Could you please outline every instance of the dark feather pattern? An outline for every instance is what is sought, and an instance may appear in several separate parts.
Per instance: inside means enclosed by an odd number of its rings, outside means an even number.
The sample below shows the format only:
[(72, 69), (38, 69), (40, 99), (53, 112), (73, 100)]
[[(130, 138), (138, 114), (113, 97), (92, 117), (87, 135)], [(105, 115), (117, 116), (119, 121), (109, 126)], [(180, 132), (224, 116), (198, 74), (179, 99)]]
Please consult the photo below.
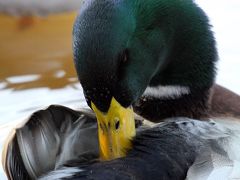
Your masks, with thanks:
[[(239, 152), (240, 148), (240, 124), (229, 120), (222, 121), (201, 121), (185, 118), (177, 118), (165, 119), (165, 121), (152, 127), (145, 125), (138, 127), (136, 137), (133, 141), (133, 149), (129, 151), (126, 157), (118, 159), (112, 161), (102, 162), (98, 160), (98, 148), (96, 120), (92, 112), (84, 110), (74, 111), (68, 108), (61, 106), (50, 106), (48, 109), (36, 112), (22, 128), (18, 129), (16, 135), (8, 145), (5, 168), (9, 179), (15, 180), (39, 178), (43, 180), (66, 179), (118, 180), (133, 180), (137, 179), (142, 180), (146, 179), (183, 180), (187, 177), (191, 180), (201, 180), (201, 178), (208, 179), (214, 172), (220, 168), (231, 169), (233, 177), (240, 177), (237, 170), (239, 164), (233, 164), (240, 160)], [(53, 137), (48, 135), (56, 134), (63, 132), (58, 135), (60, 139), (56, 141)]]
[(94, 158), (98, 157), (98, 147), (97, 128), (96, 119), (93, 113), (89, 110), (82, 109), (81, 113), (62, 106), (52, 105), (45, 110), (41, 110), (36, 112), (32, 115), (24, 126), (16, 130), (16, 133), (13, 139), (8, 145), (7, 150), (6, 162), (5, 166), (7, 170), (8, 179), (16, 180), (35, 179), (41, 175), (53, 170), (67, 161), (76, 158), (80, 155), (84, 157), (84, 154), (89, 153), (93, 154)]
[[(239, 162), (240, 157), (238, 153), (234, 154), (240, 149), (240, 124), (236, 123), (234, 128), (232, 125), (223, 124), (212, 121), (201, 121), (185, 118), (174, 118), (170, 119), (166, 119), (165, 122), (158, 124), (150, 128), (138, 129), (138, 133), (133, 141), (133, 149), (128, 152), (127, 157), (105, 162), (90, 161), (86, 163), (73, 164), (69, 163), (65, 166), (44, 176), (41, 180), (46, 180), (55, 179), (61, 175), (61, 179), (82, 180), (80, 179), (103, 180), (144, 180), (148, 179), (155, 180), (182, 180), (187, 179), (192, 180), (207, 179), (214, 180), (220, 178), (239, 178), (240, 174), (237, 170), (240, 164), (234, 162)], [(225, 171), (228, 169), (229, 173), (218, 174), (219, 168)]]
[(14, 137), (10, 143), (8, 145), (8, 149), (6, 157), (7, 157), (6, 160), (7, 164), (5, 166), (6, 174), (9, 180), (29, 180), (31, 179), (26, 169), (25, 168), (22, 157), (21, 158), (21, 153), (20, 153), (16, 137)]

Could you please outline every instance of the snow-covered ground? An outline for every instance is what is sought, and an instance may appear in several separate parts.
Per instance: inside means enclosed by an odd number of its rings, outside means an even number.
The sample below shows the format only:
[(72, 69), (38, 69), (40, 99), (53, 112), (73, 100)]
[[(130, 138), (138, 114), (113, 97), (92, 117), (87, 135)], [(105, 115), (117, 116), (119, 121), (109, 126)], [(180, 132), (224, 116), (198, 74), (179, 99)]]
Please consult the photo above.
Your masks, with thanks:
[[(240, 94), (240, 22), (240, 0), (196, 0), (197, 3), (206, 11), (210, 18), (218, 45), (219, 54), (220, 60), (218, 64), (218, 70), (217, 82), (239, 94)], [(60, 104), (72, 107), (78, 107), (84, 101), (80, 86), (74, 87), (76, 86), (69, 86), (61, 89), (51, 90), (47, 88), (43, 88), (27, 90), (23, 90), (20, 92), (8, 89), (0, 91), (0, 112), (1, 116), (0, 123), (0, 152), (3, 146), (3, 142), (10, 129), (20, 120), (38, 109), (45, 107), (50, 104)], [(0, 179), (2, 180), (6, 179), (0, 165)], [(10, 114), (8, 109), (14, 109)], [(0, 88), (5, 84), (0, 84)], [(31, 107), (31, 109), (26, 109), (26, 107)]]

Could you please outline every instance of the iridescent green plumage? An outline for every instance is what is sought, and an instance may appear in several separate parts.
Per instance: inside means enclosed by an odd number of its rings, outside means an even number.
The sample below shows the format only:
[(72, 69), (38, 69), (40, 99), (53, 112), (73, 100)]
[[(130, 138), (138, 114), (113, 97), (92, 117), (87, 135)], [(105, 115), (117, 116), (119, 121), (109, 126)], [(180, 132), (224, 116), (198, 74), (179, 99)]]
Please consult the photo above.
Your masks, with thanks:
[(195, 3), (190, 0), (150, 0), (146, 1), (140, 0), (102, 0), (96, 1), (92, 0), (86, 2), (84, 7), (82, 8), (74, 26), (74, 57), (77, 72), (85, 93), (85, 96), (89, 103), (91, 101), (102, 111), (107, 112), (112, 96), (122, 105), (126, 107), (138, 101), (147, 87), (148, 86), (168, 85), (175, 86), (188, 86), (193, 92), (206, 90), (212, 86), (215, 76), (215, 63), (217, 59), (217, 55), (214, 38), (209, 26), (208, 19), (205, 14)]

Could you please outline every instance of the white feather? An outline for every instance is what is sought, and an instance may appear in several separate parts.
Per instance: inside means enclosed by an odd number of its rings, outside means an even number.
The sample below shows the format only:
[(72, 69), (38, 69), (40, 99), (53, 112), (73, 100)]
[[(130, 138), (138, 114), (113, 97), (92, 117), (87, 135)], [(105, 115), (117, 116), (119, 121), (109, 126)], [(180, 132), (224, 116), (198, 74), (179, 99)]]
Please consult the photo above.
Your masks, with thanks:
[(82, 170), (78, 168), (72, 167), (63, 167), (63, 168), (53, 171), (44, 176), (39, 178), (39, 180), (52, 180), (66, 178), (70, 177), (79, 172), (82, 172)]
[(190, 93), (190, 91), (189, 87), (183, 86), (163, 86), (159, 85), (161, 86), (151, 87), (147, 87), (143, 95), (143, 96), (147, 96), (158, 98), (164, 98), (166, 99), (171, 98), (173, 99), (181, 97), (182, 95), (186, 95)]

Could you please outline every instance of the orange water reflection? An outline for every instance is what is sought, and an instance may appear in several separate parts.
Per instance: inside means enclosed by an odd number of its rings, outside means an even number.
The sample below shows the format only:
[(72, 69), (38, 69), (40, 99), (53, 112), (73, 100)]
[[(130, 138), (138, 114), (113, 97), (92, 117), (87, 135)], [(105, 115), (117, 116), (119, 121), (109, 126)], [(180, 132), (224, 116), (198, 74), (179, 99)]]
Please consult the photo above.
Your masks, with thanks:
[[(0, 63), (1, 67), (0, 76), (0, 82), (4, 84), (4, 88), (14, 88), (15, 90), (42, 87), (47, 87), (53, 89), (60, 88), (77, 81), (72, 58), (72, 46), (71, 41), (72, 27), (76, 13), (59, 14), (46, 17), (30, 17), (18, 18), (5, 15), (0, 15), (0, 27), (1, 31), (0, 36)], [(27, 75), (32, 75), (32, 74), (40, 76), (35, 81), (19, 82), (9, 81), (9, 77), (13, 77)]]
[[(59, 104), (74, 108), (78, 108), (86, 105), (81, 89), (80, 85), (77, 81), (76, 75), (73, 64), (72, 51), (72, 28), (76, 12), (51, 15), (47, 17), (24, 17), (20, 18), (4, 15), (0, 15), (0, 115), (0, 154), (1, 154), (4, 142), (9, 133), (17, 124), (21, 123), (35, 111), (42, 109), (52, 104)], [(6, 179), (0, 162), (0, 180)]]

